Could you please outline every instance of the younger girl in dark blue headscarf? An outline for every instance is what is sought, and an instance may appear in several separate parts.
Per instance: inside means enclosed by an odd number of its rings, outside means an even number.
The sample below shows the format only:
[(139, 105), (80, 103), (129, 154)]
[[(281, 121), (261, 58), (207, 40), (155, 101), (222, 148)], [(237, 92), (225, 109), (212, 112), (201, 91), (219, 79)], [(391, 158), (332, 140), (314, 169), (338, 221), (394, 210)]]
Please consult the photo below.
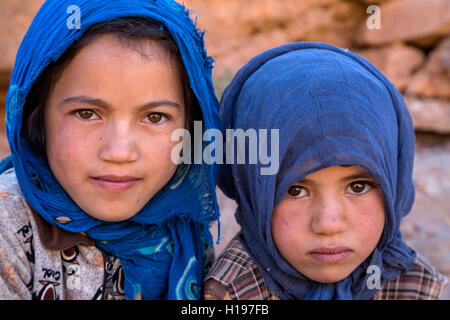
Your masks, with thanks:
[(172, 0), (149, 1), (145, 0), (48, 0), (40, 8), (19, 48), (6, 101), (6, 125), (11, 154), (2, 164), (0, 179), (2, 194), (0, 206), (0, 299), (111, 299), (116, 298), (141, 299), (198, 299), (206, 265), (207, 247), (212, 245), (208, 225), (218, 217), (215, 193), (215, 166), (205, 164), (178, 164), (172, 133), (180, 128), (190, 130), (193, 120), (202, 120), (204, 130), (218, 127), (218, 104), (211, 81), (212, 60), (204, 49), (203, 35), (190, 18), (188, 9)]
[[(263, 174), (264, 164), (237, 164), (236, 160), (223, 166), (219, 174), (219, 185), (226, 195), (237, 202), (236, 218), (242, 229), (212, 267), (205, 283), (206, 298), (218, 299), (437, 299), (443, 290), (444, 278), (425, 262), (423, 258), (403, 242), (399, 229), (401, 220), (411, 209), (414, 199), (414, 187), (412, 178), (415, 142), (413, 125), (407, 108), (399, 92), (374, 66), (356, 54), (326, 44), (305, 42), (281, 46), (258, 55), (240, 70), (223, 94), (221, 109), (224, 131), (241, 129), (245, 132), (264, 129), (278, 131), (263, 149), (279, 151), (279, 171), (275, 174)], [(265, 144), (258, 141), (258, 146), (246, 144), (245, 156), (253, 149)], [(235, 158), (243, 150), (234, 150)], [(268, 135), (258, 137), (264, 140)]]

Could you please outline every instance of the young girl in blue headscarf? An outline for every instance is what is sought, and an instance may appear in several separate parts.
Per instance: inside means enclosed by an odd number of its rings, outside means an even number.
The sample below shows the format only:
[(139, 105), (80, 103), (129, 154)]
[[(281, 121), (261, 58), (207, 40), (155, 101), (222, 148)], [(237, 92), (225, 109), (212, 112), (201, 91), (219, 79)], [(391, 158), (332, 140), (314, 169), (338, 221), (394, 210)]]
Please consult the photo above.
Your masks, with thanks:
[[(226, 195), (237, 202), (236, 218), (242, 229), (212, 266), (205, 282), (205, 296), (211, 299), (438, 299), (446, 280), (417, 253), (403, 242), (399, 230), (401, 219), (408, 214), (414, 201), (413, 166), (415, 141), (413, 124), (406, 106), (399, 92), (372, 64), (355, 54), (326, 44), (305, 42), (285, 45), (258, 55), (240, 70), (226, 90), (221, 101), (221, 113), (225, 130), (279, 130), (279, 140), (273, 139), (267, 141), (265, 150), (279, 150), (279, 171), (274, 175), (261, 174), (264, 164), (238, 164), (232, 161), (220, 168), (218, 184)], [(245, 150), (247, 156), (253, 146), (247, 144)]]
[(203, 33), (196, 28), (185, 7), (173, 1), (121, 0), (48, 0), (40, 8), (19, 48), (6, 101), (6, 125), (11, 154), (1, 165), (0, 186), (2, 194), (0, 205), (0, 299), (198, 299), (207, 261), (207, 249), (212, 245), (208, 225), (218, 217), (215, 193), (215, 166), (203, 164), (179, 164), (172, 153), (177, 142), (172, 139), (173, 130), (190, 129), (194, 120), (202, 120), (204, 130), (218, 127), (218, 104), (211, 81), (212, 60), (204, 50)]

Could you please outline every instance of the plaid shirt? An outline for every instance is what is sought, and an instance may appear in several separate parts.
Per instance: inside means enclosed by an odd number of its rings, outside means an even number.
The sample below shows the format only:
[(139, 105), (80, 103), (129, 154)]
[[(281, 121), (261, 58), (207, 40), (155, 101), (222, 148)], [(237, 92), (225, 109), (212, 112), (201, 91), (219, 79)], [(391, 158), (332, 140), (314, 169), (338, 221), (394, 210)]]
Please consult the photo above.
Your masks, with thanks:
[[(261, 272), (259, 268), (246, 251), (241, 244), (237, 236), (231, 240), (227, 247), (211, 268), (204, 282), (205, 295), (205, 299), (218, 300), (222, 299), (228, 294), (234, 300), (280, 300), (266, 285)], [(416, 260), (412, 268), (406, 273), (393, 280), (386, 283), (371, 300), (428, 300), (439, 299), (448, 280), (436, 271), (420, 254), (417, 254)]]

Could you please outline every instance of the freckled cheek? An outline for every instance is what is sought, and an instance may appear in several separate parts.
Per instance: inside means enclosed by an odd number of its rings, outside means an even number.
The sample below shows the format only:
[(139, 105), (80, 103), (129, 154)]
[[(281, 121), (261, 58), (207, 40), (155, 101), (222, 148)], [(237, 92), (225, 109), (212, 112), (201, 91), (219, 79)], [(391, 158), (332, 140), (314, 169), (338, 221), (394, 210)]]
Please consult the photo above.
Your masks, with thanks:
[(147, 139), (147, 143), (143, 141), (145, 140), (141, 140), (141, 146), (140, 148), (147, 158), (154, 159), (159, 162), (163, 161), (166, 162), (170, 161), (170, 165), (171, 164), (175, 165), (171, 159), (172, 150), (180, 143), (177, 141), (171, 141), (169, 137), (166, 136), (162, 137), (151, 137), (151, 139)]
[(80, 135), (80, 132), (66, 130), (62, 129), (59, 134), (55, 134), (47, 137), (47, 149), (49, 161), (53, 162), (57, 162), (65, 166), (70, 165), (82, 164), (86, 156), (90, 154), (89, 150), (91, 150), (95, 142), (88, 138), (84, 135)]
[(276, 243), (277, 247), (281, 250), (281, 246), (288, 247), (296, 243), (301, 242), (301, 238), (306, 234), (305, 227), (305, 222), (301, 217), (299, 213), (299, 209), (287, 205), (281, 205), (274, 210), (272, 216), (271, 222), (271, 226), (272, 236)]
[(384, 227), (385, 219), (385, 214), (384, 205), (382, 201), (377, 201), (357, 209), (361, 213), (357, 215), (358, 221), (356, 229), (358, 234), (359, 234), (360, 240), (359, 242), (373, 248), (367, 248), (372, 250), (377, 244), (382, 233)]

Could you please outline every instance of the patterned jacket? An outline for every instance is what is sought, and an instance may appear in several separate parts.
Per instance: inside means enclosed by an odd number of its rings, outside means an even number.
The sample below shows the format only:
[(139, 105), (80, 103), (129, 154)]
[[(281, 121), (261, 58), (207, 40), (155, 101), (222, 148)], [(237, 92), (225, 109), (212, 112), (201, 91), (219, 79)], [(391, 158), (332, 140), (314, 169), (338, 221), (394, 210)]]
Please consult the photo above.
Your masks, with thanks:
[[(246, 251), (236, 235), (230, 242), (225, 250), (212, 266), (204, 283), (205, 299), (212, 300), (220, 300), (225, 298), (236, 300), (279, 300), (280, 298), (267, 287), (265, 283), (261, 272), (259, 268)], [(442, 293), (448, 279), (440, 274), (427, 262), (424, 257), (418, 254), (415, 262), (411, 270), (392, 281), (387, 282), (372, 299), (375, 300), (417, 300), (438, 299)]]
[(70, 233), (54, 226), (45, 221), (29, 206), (22, 193), (13, 168), (0, 175), (0, 299), (28, 299), (49, 300), (72, 299), (78, 300), (85, 299), (124, 299), (123, 280), (123, 272), (119, 259), (109, 256), (96, 247), (94, 241), (83, 234)]

